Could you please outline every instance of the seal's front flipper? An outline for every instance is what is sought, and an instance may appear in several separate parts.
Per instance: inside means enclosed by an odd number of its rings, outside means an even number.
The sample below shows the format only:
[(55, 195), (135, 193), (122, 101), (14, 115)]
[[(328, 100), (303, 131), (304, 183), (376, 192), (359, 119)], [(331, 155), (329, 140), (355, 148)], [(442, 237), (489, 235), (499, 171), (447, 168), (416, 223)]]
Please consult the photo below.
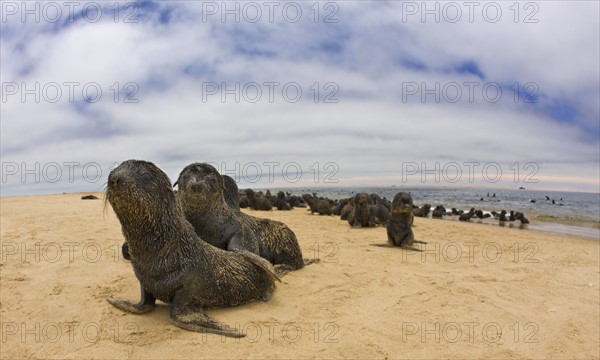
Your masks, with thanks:
[(181, 328), (192, 331), (210, 333), (239, 338), (247, 336), (241, 332), (222, 323), (219, 323), (208, 316), (202, 308), (194, 307), (184, 301), (178, 301), (178, 298), (176, 294), (171, 310), (170, 316), (175, 325)]
[(153, 310), (155, 306), (156, 299), (153, 295), (142, 288), (141, 291), (141, 298), (140, 302), (136, 304), (126, 300), (118, 299), (111, 297), (107, 298), (107, 301), (114, 306), (124, 311), (136, 314), (141, 314), (149, 312)]
[(413, 240), (413, 243), (427, 244), (427, 242), (418, 240)]
[(276, 269), (274, 267), (270, 262), (263, 258), (255, 254), (244, 250), (240, 250), (235, 252), (241, 255), (246, 259), (262, 269), (270, 276), (275, 280), (281, 282), (281, 280), (277, 273)]
[(122, 254), (124, 258), (124, 259), (128, 260), (132, 260), (132, 258), (129, 252), (129, 247), (127, 242), (124, 242), (122, 245)]

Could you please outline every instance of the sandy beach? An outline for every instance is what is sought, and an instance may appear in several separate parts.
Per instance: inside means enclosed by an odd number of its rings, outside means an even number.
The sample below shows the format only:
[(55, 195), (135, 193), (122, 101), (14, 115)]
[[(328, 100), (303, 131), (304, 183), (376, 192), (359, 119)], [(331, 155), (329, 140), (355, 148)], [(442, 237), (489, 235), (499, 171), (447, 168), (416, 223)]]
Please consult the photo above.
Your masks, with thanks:
[(372, 359), (395, 358), (427, 359), (434, 358), (512, 358), (600, 359), (600, 241), (505, 227), (454, 221), (415, 218), (415, 238), (429, 242), (422, 253), (372, 246), (386, 242), (385, 228), (352, 229), (338, 217), (312, 215), (304, 209), (264, 212), (243, 210), (253, 215), (283, 221), (295, 232), (306, 258), (320, 258), (320, 262), (284, 276), (270, 302), (257, 302), (233, 308), (208, 310), (212, 318), (243, 330), (248, 337), (236, 339), (181, 330), (169, 321), (169, 306), (161, 303), (153, 312), (142, 315), (124, 313), (106, 302), (108, 296), (139, 300), (139, 286), (130, 264), (121, 257), (120, 248), (123, 238), (120, 225), (111, 207), (101, 200), (83, 201), (80, 194), (1, 198), (1, 251), (0, 284), (1, 358), (96, 358), (101, 359), (182, 358), (365, 358)]

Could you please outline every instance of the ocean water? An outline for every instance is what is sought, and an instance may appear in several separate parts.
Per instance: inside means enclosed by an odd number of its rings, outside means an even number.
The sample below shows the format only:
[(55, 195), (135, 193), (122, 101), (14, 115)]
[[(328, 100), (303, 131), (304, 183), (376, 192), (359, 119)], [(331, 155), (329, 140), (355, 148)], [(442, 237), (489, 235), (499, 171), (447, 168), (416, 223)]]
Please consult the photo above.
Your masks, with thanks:
[[(478, 210), (491, 211), (513, 210), (524, 213), (532, 223), (522, 227), (519, 222), (503, 224), (504, 226), (563, 234), (571, 234), (600, 240), (600, 194), (596, 193), (566, 192), (527, 190), (497, 189), (484, 189), (405, 187), (354, 187), (352, 188), (317, 188), (295, 189), (282, 189), (296, 195), (315, 192), (320, 196), (336, 199), (348, 198), (359, 192), (374, 193), (387, 198), (391, 201), (397, 192), (410, 192), (416, 205), (420, 206), (426, 203), (432, 204), (432, 210), (438, 205), (443, 205), (448, 211), (453, 207), (467, 211), (472, 207)], [(499, 222), (493, 219), (471, 220), (486, 225), (499, 226)], [(530, 202), (531, 198), (537, 201), (534, 203)], [(443, 217), (447, 219), (452, 219), (457, 217)], [(556, 201), (553, 205), (551, 200)]]

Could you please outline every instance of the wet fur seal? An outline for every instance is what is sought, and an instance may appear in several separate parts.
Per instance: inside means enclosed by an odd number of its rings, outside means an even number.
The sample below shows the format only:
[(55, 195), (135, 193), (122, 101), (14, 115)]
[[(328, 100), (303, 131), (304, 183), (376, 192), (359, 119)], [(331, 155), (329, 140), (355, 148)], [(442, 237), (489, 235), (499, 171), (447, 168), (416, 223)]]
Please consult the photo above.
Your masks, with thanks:
[(275, 266), (277, 274), (282, 275), (289, 271), (299, 269), (313, 261), (303, 259), (301, 250), (294, 232), (281, 222), (251, 216), (234, 209), (224, 201), (222, 189), (222, 177), (214, 167), (205, 163), (194, 163), (185, 167), (180, 174), (178, 179), (179, 191), (177, 197), (187, 219), (201, 238), (218, 248), (231, 251), (249, 251), (267, 260)]
[(414, 210), (413, 212), (414, 216), (421, 217), (428, 217), (429, 211), (430, 213), (431, 205), (427, 203), (420, 208)]
[(365, 193), (357, 193), (352, 200), (353, 205), (353, 209), (351, 213), (348, 218), (348, 223), (353, 227), (372, 227), (376, 226), (373, 216), (371, 216), (371, 212), (369, 206), (370, 196)]
[(396, 194), (392, 202), (392, 206), (391, 217), (386, 227), (388, 242), (386, 245), (378, 245), (376, 246), (400, 247), (404, 249), (416, 251), (423, 251), (413, 246), (414, 243), (418, 243), (427, 244), (427, 242), (415, 240), (412, 228), (414, 220), (412, 197), (411, 195), (405, 192), (401, 192)]
[(132, 266), (141, 288), (141, 299), (139, 303), (109, 297), (107, 302), (124, 311), (141, 315), (154, 309), (156, 299), (171, 304), (170, 316), (175, 325), (188, 330), (212, 333), (235, 337), (246, 336), (238, 331), (214, 320), (206, 314), (205, 309), (219, 307), (235, 306), (258, 300), (269, 301), (275, 288), (274, 281), (275, 275), (264, 269), (270, 264), (254, 254), (247, 252), (230, 252), (219, 249), (207, 243), (197, 236), (193, 228), (186, 219), (176, 199), (168, 176), (152, 163), (138, 160), (127, 160), (110, 172), (105, 198), (111, 205), (121, 224)]

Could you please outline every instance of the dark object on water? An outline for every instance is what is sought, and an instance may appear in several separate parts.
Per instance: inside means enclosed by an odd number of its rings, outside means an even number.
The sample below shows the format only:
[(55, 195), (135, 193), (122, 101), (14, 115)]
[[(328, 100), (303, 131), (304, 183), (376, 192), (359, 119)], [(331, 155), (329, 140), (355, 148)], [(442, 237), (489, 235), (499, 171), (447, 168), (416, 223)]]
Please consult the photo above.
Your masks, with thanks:
[(534, 203), (536, 203), (536, 200), (534, 199), (530, 199), (529, 202)]
[(99, 198), (94, 195), (85, 195), (87, 196), (82, 196), (81, 199), (84, 200), (98, 200)]

